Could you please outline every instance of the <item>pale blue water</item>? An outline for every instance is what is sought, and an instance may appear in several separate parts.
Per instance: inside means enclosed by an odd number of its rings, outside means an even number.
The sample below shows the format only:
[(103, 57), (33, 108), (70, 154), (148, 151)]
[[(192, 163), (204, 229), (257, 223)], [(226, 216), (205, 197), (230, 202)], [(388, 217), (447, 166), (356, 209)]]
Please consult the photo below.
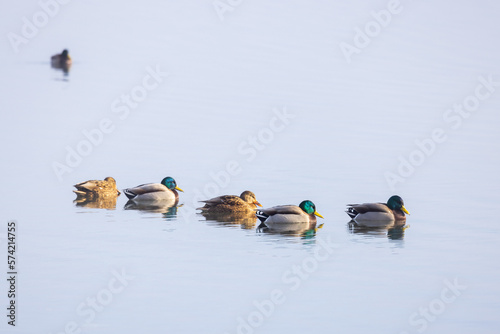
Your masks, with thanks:
[[(270, 4), (264, 1), (242, 2), (220, 19), (211, 1), (187, 3), (148, 1), (135, 4), (90, 2), (61, 4), (57, 13), (16, 53), (8, 39), (9, 31), (22, 36), (23, 16), (30, 18), (41, 10), (36, 0), (8, 6), (2, 12), (2, 132), (1, 253), (6, 254), (7, 221), (14, 219), (18, 225), (18, 310), (15, 329), (2, 319), (2, 333), (138, 333), (299, 333), (303, 332), (328, 333), (498, 333), (500, 230), (495, 220), (499, 205), (499, 123), (500, 91), (498, 4), (476, 5), (446, 1), (437, 4), (404, 1), (385, 28), (347, 61), (340, 47), (342, 42), (354, 45), (355, 30), (375, 20), (369, 13), (387, 8), (388, 2), (345, 4), (339, 2)], [(311, 199), (324, 217), (322, 229), (302, 235), (267, 233), (251, 222), (244, 225), (209, 221), (194, 212), (199, 200), (223, 194), (238, 194), (249, 188), (265, 207)], [(121, 189), (148, 182), (157, 182), (170, 174), (183, 190), (178, 210), (125, 210), (126, 198), (121, 195), (111, 210), (75, 206), (72, 184), (113, 175)], [(394, 193), (403, 197), (409, 213), (407, 230), (350, 231), (344, 210), (347, 203), (387, 200)], [(68, 75), (50, 68), (50, 56), (67, 48), (75, 61)], [(53, 164), (67, 165), (69, 150), (89, 152), (58, 175)], [(1, 280), (2, 310), (8, 305), (6, 280)], [(137, 105), (121, 99), (135, 93)], [(84, 131), (95, 141), (90, 147)], [(462, 104), (462, 114), (452, 109)]]

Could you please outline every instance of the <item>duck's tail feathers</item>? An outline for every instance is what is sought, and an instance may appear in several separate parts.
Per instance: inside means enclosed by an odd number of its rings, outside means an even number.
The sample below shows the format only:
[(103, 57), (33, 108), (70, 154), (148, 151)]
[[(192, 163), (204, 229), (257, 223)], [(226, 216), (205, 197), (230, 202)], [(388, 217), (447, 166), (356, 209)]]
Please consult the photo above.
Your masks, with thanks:
[(257, 210), (256, 213), (257, 218), (262, 222), (264, 222), (269, 216), (269, 215), (261, 211)]
[(73, 190), (73, 192), (79, 196), (86, 196), (88, 193), (84, 191), (78, 190)]
[(128, 189), (123, 189), (123, 193), (127, 196), (128, 199), (133, 199), (138, 195), (134, 193)]
[(352, 219), (356, 217), (358, 214), (358, 213), (353, 207), (349, 207), (346, 211), (346, 212)]

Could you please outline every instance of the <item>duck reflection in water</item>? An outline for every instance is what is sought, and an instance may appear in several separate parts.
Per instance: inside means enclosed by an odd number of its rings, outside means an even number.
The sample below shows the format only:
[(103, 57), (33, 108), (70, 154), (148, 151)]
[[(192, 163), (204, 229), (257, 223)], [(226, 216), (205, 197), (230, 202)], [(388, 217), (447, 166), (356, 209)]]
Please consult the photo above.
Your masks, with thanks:
[(166, 201), (151, 201), (146, 203), (142, 202), (136, 202), (132, 200), (129, 200), (124, 207), (125, 210), (135, 210), (154, 213), (162, 213), (167, 218), (172, 218), (177, 217), (177, 209), (183, 205), (176, 205), (170, 202)]
[(199, 213), (204, 216), (207, 221), (213, 222), (218, 225), (223, 226), (231, 226), (240, 225), (242, 229), (253, 229), (256, 225), (257, 219), (254, 213), (222, 213), (204, 212)]
[(350, 233), (355, 234), (363, 234), (368, 236), (379, 237), (386, 236), (392, 240), (401, 240), (404, 238), (404, 234), (405, 230), (410, 227), (405, 223), (407, 222), (395, 221), (384, 222), (386, 223), (380, 222), (380, 226), (364, 226), (357, 223), (353, 219), (347, 224)]
[(78, 197), (73, 201), (77, 207), (83, 207), (88, 208), (109, 209), (116, 209), (117, 196), (100, 195), (93, 197)]
[(303, 223), (281, 224), (278, 226), (268, 227), (266, 224), (262, 223), (257, 227), (257, 232), (269, 234), (287, 236), (300, 237), (303, 239), (307, 239), (314, 238), (318, 230), (322, 228), (324, 224), (317, 226), (316, 222), (313, 223), (307, 222)]

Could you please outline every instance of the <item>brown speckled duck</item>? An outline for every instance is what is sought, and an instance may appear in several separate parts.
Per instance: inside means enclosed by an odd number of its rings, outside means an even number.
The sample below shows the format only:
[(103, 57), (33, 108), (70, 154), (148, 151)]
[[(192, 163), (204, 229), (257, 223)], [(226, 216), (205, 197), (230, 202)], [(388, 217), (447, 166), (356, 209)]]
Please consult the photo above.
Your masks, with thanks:
[(234, 195), (227, 195), (216, 197), (208, 200), (202, 201), (206, 205), (200, 208), (199, 208), (203, 213), (220, 214), (231, 214), (229, 213), (247, 214), (245, 213), (254, 214), (255, 213), (257, 206), (262, 206), (256, 199), (256, 197), (254, 193), (250, 191), (243, 191), (239, 197)]
[(77, 190), (73, 191), (80, 197), (87, 197), (112, 196), (116, 196), (120, 195), (120, 191), (116, 187), (116, 182), (114, 178), (110, 177), (107, 177), (103, 180), (90, 180), (74, 185)]

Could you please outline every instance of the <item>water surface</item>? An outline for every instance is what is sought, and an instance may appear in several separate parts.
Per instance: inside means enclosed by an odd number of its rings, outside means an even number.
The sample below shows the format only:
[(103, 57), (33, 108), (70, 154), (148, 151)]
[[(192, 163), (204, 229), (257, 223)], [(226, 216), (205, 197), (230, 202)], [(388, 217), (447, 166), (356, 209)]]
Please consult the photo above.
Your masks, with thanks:
[[(19, 226), (18, 326), (0, 325), (9, 333), (59, 333), (76, 326), (84, 333), (301, 333), (419, 333), (496, 333), (499, 325), (498, 249), (499, 228), (495, 221), (499, 200), (499, 91), (498, 4), (401, 2), (401, 11), (348, 62), (340, 47), (341, 42), (352, 44), (356, 29), (374, 20), (370, 13), (387, 8), (387, 2), (309, 4), (300, 0), (285, 4), (243, 2), (220, 20), (211, 2), (185, 3), (149, 1), (133, 4), (91, 2), (62, 4), (58, 13), (15, 54), (7, 38), (2, 41), (2, 166), (1, 221), (16, 220)], [(325, 218), (321, 229), (285, 235), (257, 229), (258, 224), (209, 221), (194, 212), (199, 200), (223, 194), (237, 194), (251, 189), (265, 207), (311, 199)], [(108, 209), (80, 206), (73, 202), (72, 184), (113, 175), (121, 189), (159, 180), (170, 174), (184, 191), (177, 209), (127, 207), (123, 193)], [(344, 210), (347, 203), (387, 200), (393, 193), (403, 197), (410, 214), (406, 230), (352, 230)], [(2, 13), (3, 33), (21, 33), (23, 15), (30, 19), (40, 8), (36, 0), (8, 6)], [(447, 110), (464, 103), (488, 77), (493, 77), (490, 94), (465, 116)], [(50, 56), (67, 48), (75, 61), (68, 75), (50, 68)], [(81, 149), (89, 153), (67, 165), (69, 151)], [(401, 175), (401, 160), (418, 162)], [(388, 172), (401, 177), (391, 185), (386, 178)], [(64, 173), (54, 171), (54, 163), (68, 166)], [(136, 93), (136, 104), (127, 104), (125, 98)], [(428, 143), (437, 129), (439, 142)], [(5, 247), (6, 227), (0, 232)], [(418, 146), (427, 143), (427, 154)], [(95, 143), (86, 147), (91, 135)]]

